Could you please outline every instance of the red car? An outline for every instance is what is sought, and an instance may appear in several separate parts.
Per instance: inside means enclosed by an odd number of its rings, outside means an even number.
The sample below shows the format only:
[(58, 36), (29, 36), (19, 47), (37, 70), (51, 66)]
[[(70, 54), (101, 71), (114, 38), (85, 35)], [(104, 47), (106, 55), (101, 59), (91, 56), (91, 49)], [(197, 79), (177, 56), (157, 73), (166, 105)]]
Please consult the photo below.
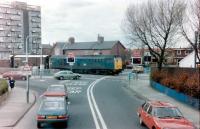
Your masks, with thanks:
[(48, 87), (46, 93), (45, 91), (43, 95), (47, 97), (60, 97), (58, 96), (62, 97), (66, 97), (64, 98), (68, 99), (68, 95), (66, 86), (64, 85), (57, 84), (55, 85), (51, 85)]
[(139, 121), (141, 125), (145, 125), (144, 124), (150, 129), (196, 129), (192, 122), (191, 122), (185, 118), (183, 116), (179, 109), (175, 106), (171, 104), (166, 102), (156, 101), (147, 101), (149, 102), (145, 102), (138, 110)]
[(25, 73), (22, 71), (9, 71), (4, 73), (3, 72), (2, 77), (8, 79), (12, 77), (14, 80), (26, 80), (27, 78), (26, 73)]

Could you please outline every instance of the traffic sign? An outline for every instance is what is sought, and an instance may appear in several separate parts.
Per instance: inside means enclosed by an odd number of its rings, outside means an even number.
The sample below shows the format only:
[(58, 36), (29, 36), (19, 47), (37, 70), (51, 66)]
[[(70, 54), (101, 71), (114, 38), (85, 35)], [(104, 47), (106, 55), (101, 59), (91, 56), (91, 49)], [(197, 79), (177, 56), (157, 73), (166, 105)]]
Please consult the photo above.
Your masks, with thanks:
[(74, 65), (71, 63), (75, 63), (75, 57), (73, 53), (68, 53), (67, 59), (67, 63), (70, 63), (71, 66), (71, 64)]

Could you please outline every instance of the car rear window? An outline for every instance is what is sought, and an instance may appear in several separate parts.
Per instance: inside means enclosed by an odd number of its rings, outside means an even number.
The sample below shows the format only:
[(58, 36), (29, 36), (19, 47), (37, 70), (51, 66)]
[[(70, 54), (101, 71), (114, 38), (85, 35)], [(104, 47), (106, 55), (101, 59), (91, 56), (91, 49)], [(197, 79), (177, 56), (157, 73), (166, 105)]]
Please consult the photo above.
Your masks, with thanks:
[(52, 102), (46, 101), (48, 102), (43, 102), (42, 107), (41, 105), (41, 109), (46, 110), (64, 110), (64, 103), (62, 101)]
[(52, 86), (54, 87), (50, 87), (46, 90), (49, 91), (64, 91), (64, 89), (65, 91), (64, 86)]

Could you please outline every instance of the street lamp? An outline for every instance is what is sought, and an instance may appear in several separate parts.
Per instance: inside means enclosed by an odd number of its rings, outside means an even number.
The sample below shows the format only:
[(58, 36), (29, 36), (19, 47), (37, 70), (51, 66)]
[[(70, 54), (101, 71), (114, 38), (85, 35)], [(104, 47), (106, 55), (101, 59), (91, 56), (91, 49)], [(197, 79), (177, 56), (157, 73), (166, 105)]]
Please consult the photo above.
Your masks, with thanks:
[(42, 79), (43, 66), (42, 62), (43, 60), (42, 61), (43, 56), (42, 58), (43, 55), (42, 50), (42, 45), (41, 43), (40, 50), (41, 48), (41, 52), (40, 55), (41, 53), (40, 60), (40, 79)]
[[(29, 76), (27, 71), (26, 73), (27, 84), (26, 89), (27, 87), (26, 92), (26, 98), (28, 104), (29, 102)], [(31, 37), (40, 37), (38, 36), (32, 36), (28, 35), (26, 38), (26, 61), (25, 61), (28, 66), (28, 39)]]

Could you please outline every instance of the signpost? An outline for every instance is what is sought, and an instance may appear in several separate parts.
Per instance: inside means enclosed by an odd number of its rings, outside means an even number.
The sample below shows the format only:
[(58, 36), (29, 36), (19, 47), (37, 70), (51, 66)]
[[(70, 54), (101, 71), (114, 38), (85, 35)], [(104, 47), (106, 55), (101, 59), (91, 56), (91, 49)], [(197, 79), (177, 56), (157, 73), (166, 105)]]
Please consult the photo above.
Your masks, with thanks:
[(67, 59), (67, 63), (69, 63), (70, 67), (71, 72), (72, 70), (72, 68), (75, 62), (75, 57), (73, 53), (68, 53)]

